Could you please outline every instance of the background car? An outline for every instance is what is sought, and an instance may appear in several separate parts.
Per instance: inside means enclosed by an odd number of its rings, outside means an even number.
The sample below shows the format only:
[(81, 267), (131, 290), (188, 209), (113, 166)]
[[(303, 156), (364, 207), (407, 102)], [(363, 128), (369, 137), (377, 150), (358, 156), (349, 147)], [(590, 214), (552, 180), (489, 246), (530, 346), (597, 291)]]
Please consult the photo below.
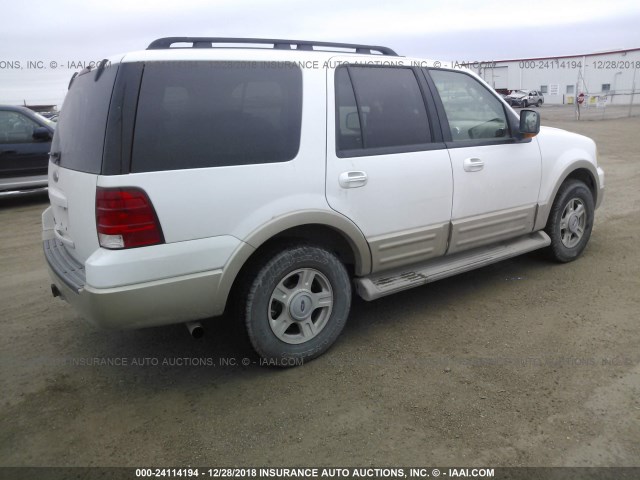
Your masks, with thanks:
[(26, 191), (47, 186), (47, 173), (49, 154), (55, 123), (50, 121), (25, 107), (0, 105), (0, 193), (11, 191)]
[(507, 96), (506, 100), (510, 105), (525, 108), (529, 106), (535, 106), (540, 107), (544, 102), (544, 98), (540, 92), (535, 90), (514, 90)]

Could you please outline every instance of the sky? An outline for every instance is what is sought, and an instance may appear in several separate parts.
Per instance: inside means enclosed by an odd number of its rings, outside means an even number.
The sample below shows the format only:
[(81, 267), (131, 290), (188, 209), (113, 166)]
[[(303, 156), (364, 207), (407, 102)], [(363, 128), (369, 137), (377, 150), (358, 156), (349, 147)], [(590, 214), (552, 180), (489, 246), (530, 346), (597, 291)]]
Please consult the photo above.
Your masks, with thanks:
[(19, 2), (0, 0), (3, 21), (0, 30), (0, 104), (61, 104), (71, 75), (83, 67), (78, 64), (94, 61), (120, 53), (145, 49), (153, 39), (170, 36), (191, 36), (277, 38), (374, 44), (388, 46), (400, 54), (436, 60), (465, 62), (566, 55), (640, 47), (640, 2), (636, 0), (537, 0), (530, 2), (463, 0), (400, 0), (381, 2), (370, 0), (323, 0), (312, 2), (289, 0), (115, 0), (96, 2), (69, 0)]

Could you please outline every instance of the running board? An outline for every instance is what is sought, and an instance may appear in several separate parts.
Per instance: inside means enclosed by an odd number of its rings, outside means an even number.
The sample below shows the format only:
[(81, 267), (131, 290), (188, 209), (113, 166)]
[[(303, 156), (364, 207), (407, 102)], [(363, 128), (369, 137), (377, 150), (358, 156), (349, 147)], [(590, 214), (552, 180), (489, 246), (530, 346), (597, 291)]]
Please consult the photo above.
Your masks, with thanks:
[(482, 247), (429, 261), (424, 263), (379, 273), (364, 277), (355, 279), (356, 290), (363, 299), (369, 301), (404, 290), (408, 289), (481, 267), (550, 245), (551, 241), (547, 234), (542, 231), (538, 231), (497, 245)]

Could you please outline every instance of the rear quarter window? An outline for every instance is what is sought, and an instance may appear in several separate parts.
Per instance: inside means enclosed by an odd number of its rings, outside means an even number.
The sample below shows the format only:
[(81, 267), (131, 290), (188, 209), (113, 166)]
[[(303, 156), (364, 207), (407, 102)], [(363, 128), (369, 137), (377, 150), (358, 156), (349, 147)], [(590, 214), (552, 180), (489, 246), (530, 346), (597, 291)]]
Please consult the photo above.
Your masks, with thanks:
[(302, 72), (295, 66), (276, 66), (254, 62), (250, 65), (240, 62), (159, 62), (145, 64), (137, 112), (131, 171), (139, 172), (238, 165), (289, 161), (296, 156), (299, 148), (302, 110)]

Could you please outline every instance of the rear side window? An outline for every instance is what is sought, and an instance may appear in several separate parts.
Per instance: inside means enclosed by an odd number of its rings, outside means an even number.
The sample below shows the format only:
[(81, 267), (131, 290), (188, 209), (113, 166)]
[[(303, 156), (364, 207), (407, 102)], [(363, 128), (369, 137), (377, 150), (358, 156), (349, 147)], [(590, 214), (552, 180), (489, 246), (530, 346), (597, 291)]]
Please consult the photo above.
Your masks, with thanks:
[(74, 79), (63, 103), (51, 147), (52, 152), (60, 152), (60, 166), (66, 168), (83, 172), (97, 174), (101, 171), (106, 125), (110, 102), (118, 66), (108, 66), (102, 69), (97, 69), (78, 76)]
[(296, 156), (299, 148), (302, 110), (302, 73), (296, 66), (277, 66), (255, 62), (250, 65), (240, 62), (160, 62), (147, 64), (144, 71), (137, 112), (132, 161), (132, 172), (139, 172), (279, 162), (289, 161)]
[(336, 96), (337, 146), (338, 150), (371, 149), (386, 147), (400, 147), (417, 146), (431, 142), (431, 137), (426, 108), (419, 85), (413, 70), (407, 68), (379, 67), (357, 67), (351, 66), (339, 68), (336, 72)]

